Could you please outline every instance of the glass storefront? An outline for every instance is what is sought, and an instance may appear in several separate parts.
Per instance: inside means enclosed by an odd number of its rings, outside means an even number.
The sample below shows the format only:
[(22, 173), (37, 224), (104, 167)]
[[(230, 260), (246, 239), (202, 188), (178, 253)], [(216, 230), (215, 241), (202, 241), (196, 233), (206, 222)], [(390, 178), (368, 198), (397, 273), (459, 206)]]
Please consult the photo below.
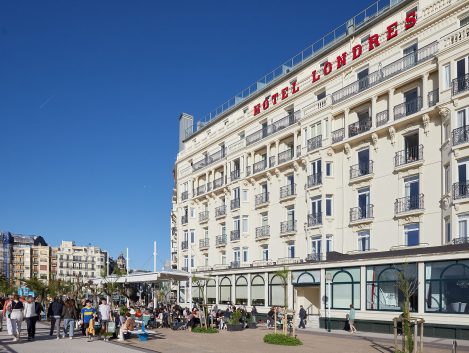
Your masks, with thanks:
[(431, 312), (462, 314), (469, 314), (469, 260), (463, 260), (461, 261), (450, 261), (425, 263), (425, 312)]
[(222, 304), (231, 304), (231, 281), (228, 277), (224, 277), (220, 280), (219, 287), (219, 303)]
[(279, 306), (283, 307), (285, 304), (285, 292), (284, 283), (281, 277), (277, 276), (279, 275), (271, 274), (273, 275), (269, 275), (270, 280), (269, 285), (269, 305), (272, 306)]
[[(331, 269), (326, 271), (326, 278), (329, 273), (332, 279), (331, 288), (331, 309), (349, 309), (351, 304), (353, 304), (355, 309), (360, 309), (360, 267), (352, 268)], [(327, 284), (326, 286), (326, 292), (327, 290)]]
[(366, 298), (366, 310), (391, 311), (402, 311), (403, 307), (404, 297), (403, 293), (399, 287), (399, 282), (404, 280), (409, 284), (410, 302), (410, 311), (418, 311), (418, 285), (417, 264), (397, 264), (392, 265), (366, 266), (366, 273), (367, 289)]
[(248, 305), (248, 283), (246, 277), (242, 276), (237, 276), (236, 280), (235, 293), (235, 304), (238, 305)]
[(207, 290), (207, 304), (215, 304), (216, 302), (216, 283), (214, 279), (211, 279), (207, 281), (207, 286), (206, 284)]
[(260, 306), (264, 306), (265, 304), (265, 281), (262, 275), (254, 275), (256, 276), (252, 277), (251, 284), (251, 301), (252, 305)]

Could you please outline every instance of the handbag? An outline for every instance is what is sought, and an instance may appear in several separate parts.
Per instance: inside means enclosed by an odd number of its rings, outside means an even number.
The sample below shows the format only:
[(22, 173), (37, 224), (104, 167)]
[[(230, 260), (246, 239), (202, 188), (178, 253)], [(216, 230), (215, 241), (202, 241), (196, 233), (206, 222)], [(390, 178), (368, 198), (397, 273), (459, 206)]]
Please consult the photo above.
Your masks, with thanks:
[(108, 322), (107, 327), (107, 332), (110, 333), (115, 333), (116, 325), (115, 327), (115, 322)]

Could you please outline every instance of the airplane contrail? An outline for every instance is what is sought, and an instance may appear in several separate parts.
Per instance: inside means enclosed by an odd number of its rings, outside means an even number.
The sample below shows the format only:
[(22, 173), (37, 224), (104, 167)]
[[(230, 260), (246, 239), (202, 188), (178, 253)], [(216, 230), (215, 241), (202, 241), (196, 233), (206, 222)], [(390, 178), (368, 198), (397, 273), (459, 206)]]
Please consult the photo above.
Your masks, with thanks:
[(43, 109), (55, 96), (55, 94), (52, 95), (45, 100), (39, 107), (39, 110)]

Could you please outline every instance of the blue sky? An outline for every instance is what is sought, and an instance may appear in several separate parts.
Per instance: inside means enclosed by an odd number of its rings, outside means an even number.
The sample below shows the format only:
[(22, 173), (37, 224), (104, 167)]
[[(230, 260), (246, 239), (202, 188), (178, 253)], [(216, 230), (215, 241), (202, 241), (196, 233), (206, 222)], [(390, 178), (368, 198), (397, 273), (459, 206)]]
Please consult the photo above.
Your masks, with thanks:
[(358, 1), (230, 1), (158, 1), (154, 0), (0, 1), (0, 230), (43, 235), (50, 244), (55, 246), (62, 240), (74, 240), (79, 244), (97, 244), (115, 256), (129, 246), (132, 267), (152, 268), (152, 240), (157, 240), (159, 251), (158, 268), (169, 255), (169, 219), (172, 189), (172, 170), (178, 146), (178, 116), (183, 111), (202, 116), (371, 3)]

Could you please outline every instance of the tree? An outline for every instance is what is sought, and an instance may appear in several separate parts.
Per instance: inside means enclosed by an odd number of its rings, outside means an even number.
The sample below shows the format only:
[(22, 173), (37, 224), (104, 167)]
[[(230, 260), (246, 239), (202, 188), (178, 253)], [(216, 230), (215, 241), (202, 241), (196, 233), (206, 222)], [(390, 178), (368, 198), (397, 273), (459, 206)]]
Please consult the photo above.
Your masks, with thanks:
[(14, 293), (17, 293), (17, 287), (11, 279), (9, 281), (4, 275), (0, 275), (0, 293), (4, 296)]
[(412, 331), (410, 316), (410, 300), (413, 295), (417, 292), (419, 283), (416, 277), (412, 279), (406, 277), (405, 271), (406, 273), (407, 264), (405, 264), (400, 272), (398, 270), (399, 276), (398, 274), (397, 287), (401, 292), (403, 296), (403, 306), (402, 321), (402, 325), (404, 344), (402, 348), (404, 353), (408, 353), (413, 352), (413, 348), (415, 343), (415, 338)]
[(284, 290), (284, 306), (286, 310), (288, 307), (288, 283), (290, 271), (285, 267), (281, 270), (279, 270), (275, 272), (275, 275), (279, 277), (281, 279), (283, 288)]

